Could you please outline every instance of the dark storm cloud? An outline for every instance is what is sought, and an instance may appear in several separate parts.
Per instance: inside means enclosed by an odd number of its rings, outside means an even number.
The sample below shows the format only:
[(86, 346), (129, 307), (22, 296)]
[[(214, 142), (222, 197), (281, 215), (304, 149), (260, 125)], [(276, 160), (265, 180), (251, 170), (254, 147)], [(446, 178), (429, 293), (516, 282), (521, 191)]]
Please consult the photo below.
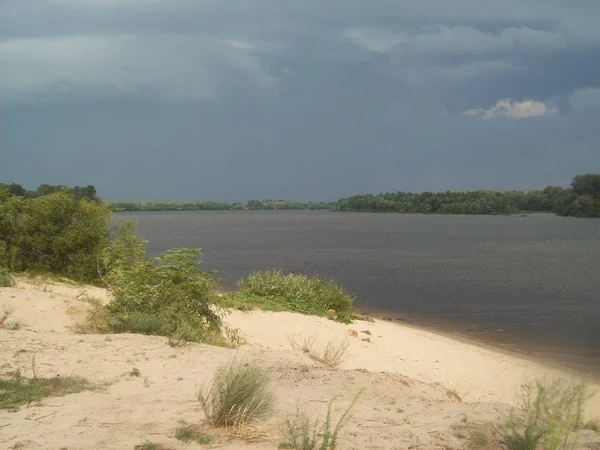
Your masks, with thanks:
[(600, 133), (593, 123), (600, 107), (600, 7), (599, 1), (518, 0), (493, 1), (471, 0), (406, 2), (397, 0), (284, 2), (273, 0), (188, 1), (184, 0), (5, 0), (0, 18), (0, 114), (0, 178), (34, 185), (42, 182), (95, 183), (107, 198), (238, 199), (255, 197), (328, 198), (364, 191), (493, 188), (531, 188), (551, 183), (565, 183), (578, 171), (600, 170)]

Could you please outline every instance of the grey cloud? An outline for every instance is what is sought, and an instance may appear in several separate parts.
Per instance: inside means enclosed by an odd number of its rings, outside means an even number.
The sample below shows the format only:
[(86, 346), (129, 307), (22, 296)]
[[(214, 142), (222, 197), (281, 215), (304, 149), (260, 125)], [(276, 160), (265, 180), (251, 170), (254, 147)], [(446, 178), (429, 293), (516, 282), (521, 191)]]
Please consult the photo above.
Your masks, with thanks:
[(224, 78), (236, 74), (258, 86), (267, 89), (276, 87), (276, 80), (264, 71), (259, 60), (249, 52), (231, 43), (200, 36), (155, 35), (145, 36), (126, 35), (122, 36), (72, 36), (47, 39), (38, 38), (14, 40), (0, 43), (0, 50), (5, 68), (0, 94), (5, 102), (71, 101), (108, 96), (126, 97), (153, 96), (165, 101), (186, 102), (213, 98), (221, 87)]
[[(260, 0), (5, 0), (0, 18), (0, 179), (33, 185), (43, 183), (96, 184), (103, 196), (116, 199), (242, 199), (279, 196), (300, 199), (330, 199), (359, 192), (487, 188), (530, 188), (566, 182), (576, 172), (600, 170), (597, 91), (600, 87), (600, 2), (589, 0), (456, 0), (450, 8), (446, 0), (347, 0), (343, 2)], [(532, 120), (475, 120), (461, 115), (462, 111), (492, 108), (504, 99), (512, 99), (514, 105), (529, 100), (559, 113)]]

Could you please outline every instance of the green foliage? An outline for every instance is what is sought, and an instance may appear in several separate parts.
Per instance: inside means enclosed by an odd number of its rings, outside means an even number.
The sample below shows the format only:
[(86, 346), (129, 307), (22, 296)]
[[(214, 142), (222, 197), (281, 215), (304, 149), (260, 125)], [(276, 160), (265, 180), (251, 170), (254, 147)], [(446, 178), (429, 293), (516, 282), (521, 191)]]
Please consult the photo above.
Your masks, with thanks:
[(321, 316), (330, 315), (329, 311), (333, 309), (332, 318), (348, 324), (351, 320), (353, 297), (332, 281), (325, 281), (299, 274), (284, 274), (278, 270), (255, 272), (243, 278), (239, 283), (240, 291), (226, 296), (224, 300), (226, 305), (236, 308), (245, 309), (256, 307), (264, 310), (281, 311), (291, 311)]
[(198, 393), (198, 399), (205, 413), (208, 422), (214, 426), (238, 426), (243, 425), (256, 418), (263, 416), (271, 411), (275, 401), (275, 397), (270, 388), (270, 383), (267, 373), (256, 364), (244, 364), (234, 360), (230, 364), (219, 367), (214, 376), (211, 384), (207, 390), (203, 389)]
[(534, 450), (541, 444), (545, 450), (563, 450), (576, 448), (577, 438), (576, 432), (583, 427), (583, 418), (584, 406), (587, 400), (592, 397), (584, 383), (578, 384), (570, 384), (560, 379), (549, 382), (538, 379), (533, 382), (527, 382), (522, 385), (517, 397), (518, 412), (511, 414), (504, 439), (510, 450)]
[(12, 287), (15, 285), (15, 281), (7, 270), (0, 267), (0, 287)]
[(218, 303), (219, 297), (213, 292), (216, 285), (213, 274), (198, 271), (200, 249), (171, 249), (156, 257), (145, 257), (146, 243), (135, 233), (135, 223), (127, 222), (116, 229), (116, 238), (100, 253), (99, 264), (102, 279), (106, 284), (112, 299), (108, 305), (98, 307), (90, 315), (86, 326), (92, 331), (109, 332), (129, 332), (153, 335), (163, 335), (179, 341), (205, 342), (233, 346), (241, 344), (241, 340), (234, 331), (223, 326), (220, 315), (210, 307)]
[(340, 432), (350, 419), (352, 410), (364, 394), (366, 390), (363, 386), (354, 397), (350, 404), (340, 417), (334, 428), (332, 428), (332, 410), (333, 404), (340, 396), (333, 397), (330, 401), (328, 405), (326, 417), (323, 426), (323, 433), (320, 445), (317, 436), (318, 421), (312, 422), (303, 410), (297, 409), (296, 414), (285, 419), (281, 425), (280, 430), (285, 440), (278, 446), (281, 448), (301, 450), (335, 450), (338, 444)]
[(0, 409), (4, 409), (15, 410), (21, 405), (39, 401), (46, 397), (53, 396), (62, 396), (96, 388), (92, 384), (83, 378), (77, 377), (61, 377), (43, 378), (23, 379), (18, 372), (12, 380), (4, 380), (0, 379)]
[(97, 279), (97, 259), (107, 240), (106, 226), (110, 213), (107, 204), (76, 199), (67, 192), (61, 191), (36, 198), (27, 198), (12, 196), (0, 196), (0, 266), (13, 271), (39, 271), (60, 274), (79, 281), (93, 281)]
[(203, 433), (196, 427), (192, 426), (178, 427), (175, 432), (175, 439), (186, 443), (194, 441), (200, 445), (206, 445), (212, 443), (212, 439), (210, 436)]
[(600, 217), (600, 173), (574, 176), (571, 190), (549, 185), (546, 189), (527, 192), (514, 191), (498, 192), (493, 191), (443, 192), (436, 193), (426, 192), (420, 194), (407, 192), (388, 193), (376, 195), (360, 195), (339, 199), (335, 209), (342, 211), (352, 211), (447, 214), (512, 214), (520, 212), (555, 212), (559, 215), (581, 217)]

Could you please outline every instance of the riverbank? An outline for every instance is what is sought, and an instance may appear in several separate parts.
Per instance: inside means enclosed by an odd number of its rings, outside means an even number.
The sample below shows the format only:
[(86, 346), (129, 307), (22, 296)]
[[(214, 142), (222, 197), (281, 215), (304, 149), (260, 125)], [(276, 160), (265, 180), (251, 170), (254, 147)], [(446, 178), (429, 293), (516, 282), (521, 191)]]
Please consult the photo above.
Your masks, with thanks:
[(471, 344), (483, 347), (517, 357), (527, 359), (561, 371), (570, 372), (577, 376), (593, 380), (600, 384), (600, 347), (597, 352), (598, 359), (590, 358), (589, 351), (580, 349), (575, 345), (567, 350), (564, 342), (558, 347), (529, 334), (508, 329), (494, 327), (487, 324), (478, 325), (458, 323), (410, 314), (400, 314), (396, 311), (388, 311), (360, 308), (360, 315), (367, 317), (418, 329), (434, 333)]
[[(535, 362), (413, 327), (384, 321), (356, 321), (348, 325), (313, 316), (255, 311), (230, 313), (225, 319), (228, 324), (239, 329), (248, 343), (236, 350), (197, 344), (171, 347), (166, 338), (128, 334), (110, 335), (83, 335), (74, 333), (73, 326), (82, 320), (90, 306), (89, 297), (106, 301), (106, 292), (101, 289), (46, 282), (33, 283), (20, 280), (16, 288), (0, 288), (0, 308), (12, 310), (10, 321), (19, 325), (17, 329), (0, 328), (2, 379), (19, 370), (24, 377), (37, 376), (80, 376), (106, 387), (100, 390), (47, 398), (40, 403), (22, 407), (16, 412), (0, 410), (2, 448), (128, 449), (146, 441), (163, 444), (165, 449), (189, 448), (174, 438), (175, 428), (198, 423), (213, 440), (213, 448), (275, 449), (280, 441), (278, 422), (298, 406), (305, 409), (315, 419), (323, 419), (330, 398), (342, 394), (334, 409), (338, 416), (354, 394), (364, 385), (368, 391), (356, 407), (340, 447), (344, 449), (381, 449), (404, 448), (426, 449), (473, 448), (474, 435), (486, 440), (489, 449), (497, 448), (498, 431), (506, 422), (517, 389), (524, 380), (539, 377), (573, 379), (571, 374)], [(208, 381), (218, 366), (233, 358), (257, 362), (269, 372), (277, 397), (275, 414), (260, 424), (263, 436), (256, 442), (247, 443), (232, 438), (225, 432), (204, 427), (202, 410), (195, 398), (198, 388)], [(312, 336), (315, 350), (329, 343), (348, 343), (346, 357), (337, 370), (325, 367), (290, 345), (290, 339), (298, 341)], [(600, 397), (595, 397), (588, 405), (588, 417), (600, 416)], [(580, 443), (600, 442), (600, 434), (584, 429)]]

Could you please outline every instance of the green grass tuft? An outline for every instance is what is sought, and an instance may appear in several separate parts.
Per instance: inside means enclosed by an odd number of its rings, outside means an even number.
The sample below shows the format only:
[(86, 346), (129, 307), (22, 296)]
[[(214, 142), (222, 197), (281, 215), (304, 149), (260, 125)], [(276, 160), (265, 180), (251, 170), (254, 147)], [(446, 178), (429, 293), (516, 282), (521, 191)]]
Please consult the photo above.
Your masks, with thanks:
[(240, 291), (223, 296), (225, 306), (245, 310), (256, 308), (274, 311), (290, 311), (319, 316), (328, 316), (335, 320), (345, 323), (350, 323), (353, 309), (353, 297), (333, 281), (325, 281), (299, 274), (285, 274), (277, 269), (272, 271), (255, 272), (243, 278), (239, 283)]
[(271, 411), (276, 398), (270, 388), (270, 383), (267, 373), (261, 368), (255, 364), (244, 364), (234, 360), (230, 364), (219, 367), (214, 375), (212, 383), (206, 391), (202, 389), (198, 394), (198, 398), (205, 413), (208, 422), (213, 426), (238, 426), (243, 425), (254, 419), (265, 415)]

